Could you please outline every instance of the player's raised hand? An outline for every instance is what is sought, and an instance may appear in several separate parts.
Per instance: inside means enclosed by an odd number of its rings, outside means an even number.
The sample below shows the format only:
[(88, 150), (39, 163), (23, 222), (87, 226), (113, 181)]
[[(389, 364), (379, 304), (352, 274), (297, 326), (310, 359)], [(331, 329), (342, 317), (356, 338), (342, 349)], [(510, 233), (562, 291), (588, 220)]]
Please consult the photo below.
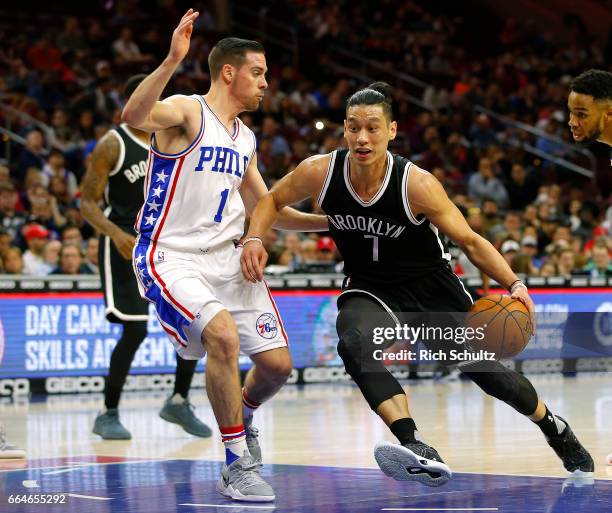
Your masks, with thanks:
[(532, 336), (535, 335), (536, 329), (536, 320), (535, 307), (533, 301), (530, 296), (527, 287), (522, 283), (518, 283), (512, 290), (510, 296), (511, 298), (516, 299), (520, 301), (524, 304), (528, 311), (530, 316), (532, 327)]
[(245, 239), (243, 250), (241, 257), (241, 268), (245, 279), (253, 283), (263, 280), (263, 274), (268, 257), (267, 252), (263, 246), (262, 242), (257, 238)]
[(190, 44), (190, 40), (193, 30), (193, 25), (200, 13), (190, 8), (184, 15), (173, 33), (170, 49), (168, 56), (169, 59), (177, 63), (183, 60), (189, 50)]

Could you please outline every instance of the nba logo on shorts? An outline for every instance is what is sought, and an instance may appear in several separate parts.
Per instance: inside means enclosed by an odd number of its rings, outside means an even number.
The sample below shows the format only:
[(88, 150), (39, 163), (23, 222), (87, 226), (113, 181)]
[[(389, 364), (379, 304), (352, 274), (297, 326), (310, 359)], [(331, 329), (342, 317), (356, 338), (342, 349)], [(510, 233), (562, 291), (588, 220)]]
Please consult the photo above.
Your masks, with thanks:
[(277, 319), (273, 314), (269, 313), (265, 313), (260, 315), (256, 322), (256, 327), (258, 334), (264, 338), (268, 339), (272, 339), (276, 337), (278, 329), (277, 326)]

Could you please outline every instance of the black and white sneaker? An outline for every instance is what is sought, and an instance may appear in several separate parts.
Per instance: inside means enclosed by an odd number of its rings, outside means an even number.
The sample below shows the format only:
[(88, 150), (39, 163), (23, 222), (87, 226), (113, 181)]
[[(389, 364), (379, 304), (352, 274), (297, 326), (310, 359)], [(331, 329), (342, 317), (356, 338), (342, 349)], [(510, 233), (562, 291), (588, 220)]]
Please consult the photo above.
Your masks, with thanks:
[(555, 416), (567, 426), (559, 436), (551, 437), (546, 437), (548, 443), (562, 461), (565, 469), (569, 472), (579, 476), (583, 475), (588, 476), (594, 472), (594, 462), (590, 454), (581, 444), (571, 429), (567, 421), (559, 416)]
[(417, 481), (425, 485), (435, 487), (447, 483), (452, 476), (452, 471), (443, 461), (435, 449), (421, 442), (417, 442), (401, 445), (388, 442), (380, 442), (375, 446), (374, 455), (381, 470), (388, 476), (396, 480)]

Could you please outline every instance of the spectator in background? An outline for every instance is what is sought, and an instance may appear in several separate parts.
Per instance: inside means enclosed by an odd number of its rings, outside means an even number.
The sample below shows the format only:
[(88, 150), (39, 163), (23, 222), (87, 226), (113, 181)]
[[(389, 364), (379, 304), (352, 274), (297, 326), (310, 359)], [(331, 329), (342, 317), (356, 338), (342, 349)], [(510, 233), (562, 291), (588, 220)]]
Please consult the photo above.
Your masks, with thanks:
[(537, 196), (538, 186), (537, 180), (533, 172), (527, 173), (524, 166), (519, 163), (512, 164), (510, 180), (507, 187), (510, 208), (514, 210), (522, 210), (530, 203), (534, 201)]
[(279, 258), (278, 263), (280, 265), (288, 266), (290, 270), (295, 270), (303, 261), (300, 244), (301, 244), (300, 238), (298, 234), (294, 232), (286, 232), (283, 243), (285, 248)]
[(64, 109), (55, 109), (51, 121), (51, 126), (52, 130), (49, 138), (50, 145), (64, 152), (72, 150), (77, 146), (79, 141), (78, 136), (74, 129), (70, 126), (67, 113)]
[(610, 256), (610, 251), (606, 245), (597, 244), (593, 247), (591, 259), (584, 268), (588, 272), (591, 277), (601, 277), (612, 276), (612, 264)]
[(99, 264), (98, 259), (99, 241), (98, 237), (90, 237), (87, 241), (85, 252), (85, 259), (84, 264), (90, 269), (93, 274), (99, 274)]
[(522, 236), (521, 229), (521, 218), (520, 213), (514, 211), (510, 211), (506, 213), (503, 223), (493, 226), (487, 235), (487, 238), (495, 245), (502, 241), (510, 238), (516, 241), (520, 240)]
[(469, 132), (469, 136), (476, 148), (483, 150), (497, 143), (497, 137), (495, 131), (492, 129), (489, 117), (485, 114), (479, 114)]
[(48, 274), (48, 269), (44, 260), (44, 248), (48, 242), (50, 233), (44, 226), (37, 224), (30, 224), (24, 228), (23, 235), (28, 248), (23, 255), (23, 273), (29, 275), (42, 276)]
[(78, 19), (75, 17), (70, 17), (65, 20), (64, 29), (57, 37), (56, 42), (58, 47), (63, 53), (70, 52), (80, 52), (85, 51), (88, 47), (86, 41), (80, 28)]
[(61, 234), (61, 238), (62, 244), (76, 244), (80, 249), (83, 245), (83, 238), (81, 233), (78, 227), (72, 225), (68, 225), (63, 228)]
[(517, 253), (512, 259), (510, 264), (512, 271), (519, 275), (528, 276), (534, 276), (538, 274), (538, 270), (532, 265), (532, 261), (529, 255), (521, 253)]
[(537, 240), (534, 236), (526, 235), (521, 239), (521, 246), (520, 250), (522, 254), (526, 255), (530, 258), (531, 264), (534, 269), (540, 269), (542, 262), (541, 258), (538, 257)]
[(62, 245), (60, 241), (56, 240), (51, 240), (47, 242), (44, 248), (43, 254), (43, 258), (47, 273), (44, 274), (49, 274), (58, 267), (59, 261), (59, 255)]
[(13, 240), (16, 238), (21, 228), (25, 223), (26, 219), (24, 215), (15, 211), (15, 207), (18, 200), (18, 196), (14, 186), (9, 182), (2, 182), (0, 185), (0, 226), (8, 232)]
[(78, 184), (76, 176), (70, 171), (65, 168), (65, 159), (63, 153), (60, 151), (55, 149), (50, 152), (47, 162), (42, 169), (43, 181), (44, 187), (49, 187), (52, 178), (56, 177), (63, 181), (66, 184), (67, 192), (69, 199), (74, 198), (78, 189)]
[(327, 236), (324, 236), (319, 238), (316, 244), (316, 260), (322, 262), (335, 262), (336, 245), (331, 237)]
[(31, 207), (30, 215), (27, 220), (31, 222), (39, 223), (59, 236), (60, 230), (66, 225), (66, 219), (62, 214), (59, 209), (56, 198), (50, 195), (47, 189), (41, 186), (35, 186), (28, 194)]
[(23, 274), (23, 266), (22, 253), (20, 248), (12, 246), (13, 247), (9, 247), (4, 256), (3, 262), (4, 272), (7, 274), (14, 274), (18, 275)]
[(12, 238), (9, 232), (3, 228), (0, 228), (0, 258), (1, 260), (11, 244)]
[(16, 171), (16, 178), (21, 182), (23, 182), (28, 169), (32, 167), (42, 169), (45, 164), (45, 160), (43, 156), (44, 142), (43, 134), (38, 130), (31, 130), (26, 136), (26, 143), (19, 156)]
[(73, 242), (66, 242), (62, 244), (59, 257), (59, 266), (49, 274), (54, 275), (64, 275), (92, 274), (92, 272), (83, 262), (83, 260), (80, 246), (79, 246)]
[(133, 33), (130, 27), (123, 27), (118, 38), (113, 42), (112, 47), (117, 62), (121, 64), (136, 64), (151, 61), (152, 57), (151, 55), (142, 54), (137, 44), (133, 40)]
[(479, 160), (479, 169), (477, 173), (472, 174), (468, 182), (468, 191), (469, 195), (480, 203), (487, 199), (493, 200), (499, 207), (504, 208), (508, 205), (508, 194), (506, 189), (502, 182), (493, 175), (493, 164), (489, 158), (484, 157)]
[(520, 245), (516, 240), (508, 239), (502, 243), (500, 248), (500, 252), (508, 264), (511, 267), (513, 258), (517, 255), (520, 249)]
[(572, 275), (576, 268), (576, 256), (573, 250), (569, 248), (557, 248), (555, 255), (557, 256), (556, 269), (556, 275), (569, 279)]

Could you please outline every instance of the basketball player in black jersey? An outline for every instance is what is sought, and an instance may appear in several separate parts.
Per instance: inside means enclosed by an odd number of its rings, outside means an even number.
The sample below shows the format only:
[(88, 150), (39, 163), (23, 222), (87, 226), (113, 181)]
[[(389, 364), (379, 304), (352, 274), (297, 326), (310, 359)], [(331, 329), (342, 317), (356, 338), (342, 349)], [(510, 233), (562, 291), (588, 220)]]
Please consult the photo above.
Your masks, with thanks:
[(568, 98), (569, 124), (574, 141), (583, 144), (589, 144), (596, 141), (612, 146), (612, 73), (607, 71), (591, 69), (574, 78), (570, 85), (570, 93)]
[[(123, 332), (111, 356), (109, 371), (105, 384), (105, 411), (99, 414), (95, 421), (93, 432), (105, 439), (131, 439), (131, 434), (119, 421), (118, 408), (121, 393), (135, 354), (147, 334), (148, 304), (140, 297), (131, 261), (135, 241), (134, 222), (143, 201), (143, 183), (147, 168), (149, 137), (147, 133), (122, 124), (108, 133), (99, 141), (94, 150), (81, 186), (82, 193), (81, 210), (84, 217), (102, 234), (100, 238), (100, 271), (104, 292), (107, 319), (111, 322), (123, 324)], [(161, 409), (160, 416), (165, 420), (181, 425), (187, 432), (200, 437), (210, 437), (213, 431), (196, 417), (187, 396), (198, 360), (184, 360), (177, 355), (174, 392)], [(126, 100), (147, 75), (136, 75), (127, 81), (123, 89)], [(108, 207), (105, 215), (98, 205), (103, 198)]]
[[(260, 241), (283, 207), (311, 197), (316, 200), (328, 216), (331, 234), (344, 258), (346, 280), (338, 301), (339, 311), (336, 325), (339, 338), (338, 350), (347, 371), (359, 387), (369, 405), (389, 427), (401, 444), (379, 443), (375, 451), (376, 460), (387, 475), (399, 480), (416, 480), (430, 486), (438, 486), (448, 481), (452, 473), (434, 449), (421, 441), (401, 385), (374, 356), (372, 330), (376, 312), (386, 316), (396, 325), (402, 312), (466, 312), (473, 302), (450, 267), (448, 255), (438, 236), (438, 229), (456, 243), (477, 267), (510, 291), (510, 295), (524, 303), (533, 317), (534, 306), (526, 287), (511, 270), (499, 252), (485, 239), (472, 230), (435, 177), (400, 156), (387, 152), (388, 142), (396, 136), (396, 124), (393, 120), (388, 85), (377, 83), (352, 95), (347, 103), (344, 133), (349, 149), (308, 158), (281, 180), (259, 202), (252, 216), (241, 263), (244, 277), (251, 281), (262, 280), (267, 255)], [(550, 413), (529, 381), (519, 373), (507, 369), (498, 361), (483, 361), (462, 366), (461, 370), (487, 393), (505, 402), (538, 425), (568, 471), (590, 472), (594, 470), (593, 460), (574, 435), (566, 421)]]

